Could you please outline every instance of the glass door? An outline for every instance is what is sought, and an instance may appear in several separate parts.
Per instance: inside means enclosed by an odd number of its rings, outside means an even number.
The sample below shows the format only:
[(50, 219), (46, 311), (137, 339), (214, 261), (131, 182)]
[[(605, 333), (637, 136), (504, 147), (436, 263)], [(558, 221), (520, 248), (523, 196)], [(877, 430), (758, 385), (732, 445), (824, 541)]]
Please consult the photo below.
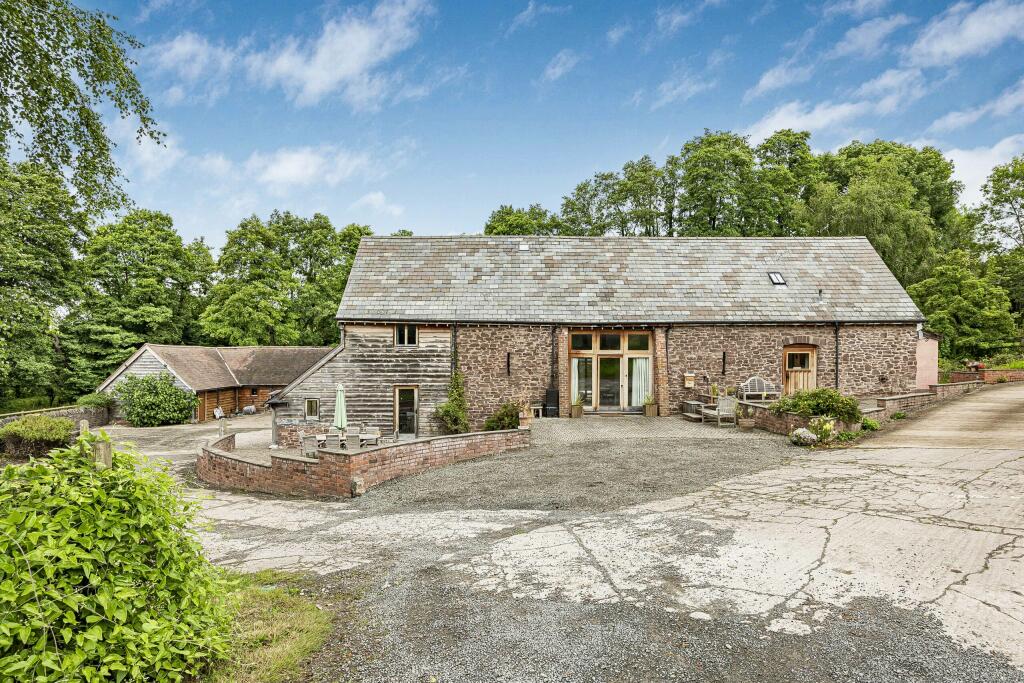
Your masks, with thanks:
[(604, 410), (617, 411), (621, 410), (621, 356), (613, 357), (599, 357), (599, 395), (598, 410)]
[(415, 437), (417, 433), (418, 422), (417, 415), (417, 389), (413, 387), (399, 387), (395, 389), (396, 395), (396, 426), (399, 436), (408, 436)]

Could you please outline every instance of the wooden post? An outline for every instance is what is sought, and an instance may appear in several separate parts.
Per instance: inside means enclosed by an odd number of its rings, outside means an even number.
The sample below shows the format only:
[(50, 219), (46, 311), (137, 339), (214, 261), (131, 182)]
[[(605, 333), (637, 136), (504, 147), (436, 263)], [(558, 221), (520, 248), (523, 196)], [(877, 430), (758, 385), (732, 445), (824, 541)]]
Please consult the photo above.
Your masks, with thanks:
[(112, 447), (110, 442), (106, 441), (95, 441), (93, 444), (93, 453), (95, 462), (99, 469), (106, 469), (112, 467)]
[(83, 419), (79, 421), (79, 435), (85, 435), (89, 434), (89, 425), (88, 420)]

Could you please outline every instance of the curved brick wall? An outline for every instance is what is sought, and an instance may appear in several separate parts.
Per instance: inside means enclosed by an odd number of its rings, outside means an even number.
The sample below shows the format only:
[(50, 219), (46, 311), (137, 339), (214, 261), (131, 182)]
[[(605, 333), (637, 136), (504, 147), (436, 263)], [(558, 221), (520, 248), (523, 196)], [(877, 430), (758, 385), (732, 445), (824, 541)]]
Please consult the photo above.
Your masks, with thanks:
[(530, 430), (518, 429), (435, 437), (368, 449), (351, 454), (340, 451), (320, 449), (316, 459), (272, 454), (270, 466), (253, 463), (233, 457), (235, 439), (233, 434), (201, 447), (197, 459), (196, 468), (199, 479), (211, 485), (233, 489), (274, 494), (319, 497), (351, 497), (388, 480), (467, 460), (528, 447)]

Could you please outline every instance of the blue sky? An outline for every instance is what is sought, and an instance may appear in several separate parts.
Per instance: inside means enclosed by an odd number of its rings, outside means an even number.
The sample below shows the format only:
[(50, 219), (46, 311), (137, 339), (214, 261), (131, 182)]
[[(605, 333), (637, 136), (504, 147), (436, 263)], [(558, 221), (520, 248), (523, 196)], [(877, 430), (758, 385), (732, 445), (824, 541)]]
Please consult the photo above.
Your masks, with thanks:
[(378, 2), (215, 2), (211, 0), (148, 0), (142, 3), (96, 0), (89, 5), (119, 16), (118, 26), (144, 41), (137, 70), (167, 139), (165, 147), (134, 144), (131, 124), (116, 121), (110, 126), (132, 198), (141, 206), (169, 212), (185, 237), (204, 236), (215, 247), (243, 217), (280, 208), (306, 215), (322, 211), (337, 225), (366, 222), (381, 234), (405, 227), (420, 235), (477, 232), (497, 205), (540, 202), (553, 210), (578, 181), (646, 153), (660, 161), (705, 128), (734, 130), (758, 140), (779, 127), (807, 128), (818, 151), (877, 137), (937, 146), (953, 158), (972, 202), (990, 167), (1024, 151), (1024, 2), (898, 2), (894, 0), (618, 2), (382, 0)]

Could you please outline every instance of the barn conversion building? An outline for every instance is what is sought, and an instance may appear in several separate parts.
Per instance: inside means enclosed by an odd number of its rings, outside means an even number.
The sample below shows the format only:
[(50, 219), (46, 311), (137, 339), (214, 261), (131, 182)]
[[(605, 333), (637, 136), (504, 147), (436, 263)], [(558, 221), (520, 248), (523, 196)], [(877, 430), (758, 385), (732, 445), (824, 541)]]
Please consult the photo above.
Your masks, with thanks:
[(144, 376), (166, 372), (170, 374), (179, 388), (195, 393), (200, 399), (194, 419), (201, 422), (213, 419), (217, 406), (227, 415), (242, 411), (250, 405), (258, 412), (263, 412), (272, 393), (292, 382), (296, 377), (331, 351), (331, 347), (210, 347), (179, 345), (144, 344), (98, 387), (97, 391), (112, 391), (118, 382), (128, 375)]
[(661, 415), (679, 415), (686, 399), (759, 375), (790, 391), (830, 386), (855, 395), (891, 394), (916, 388), (923, 316), (865, 238), (683, 238), (469, 237), (365, 238), (361, 243), (337, 314), (342, 343), (294, 377), (273, 399), (278, 440), (293, 445), (297, 431), (326, 431), (333, 421), (336, 385), (344, 386), (349, 421), (423, 437), (440, 431), (434, 412), (445, 399), (450, 376), (456, 368), (463, 373), (472, 429), (477, 429), (506, 400), (544, 406), (552, 414), (567, 416), (575, 399), (590, 414), (636, 412), (646, 403), (656, 403)]

